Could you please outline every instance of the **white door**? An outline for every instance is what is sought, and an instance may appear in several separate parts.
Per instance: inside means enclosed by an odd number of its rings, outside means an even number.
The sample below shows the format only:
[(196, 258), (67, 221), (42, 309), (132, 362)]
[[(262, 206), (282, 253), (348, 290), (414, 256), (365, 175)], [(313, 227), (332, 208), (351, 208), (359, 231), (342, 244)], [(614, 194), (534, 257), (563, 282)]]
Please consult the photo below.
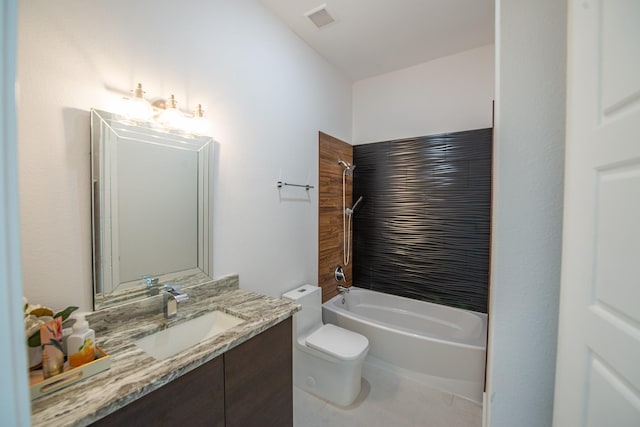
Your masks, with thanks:
[(582, 426), (640, 426), (640, 0), (570, 0), (568, 26), (568, 88), (564, 231), (558, 350), (553, 424), (557, 427)]

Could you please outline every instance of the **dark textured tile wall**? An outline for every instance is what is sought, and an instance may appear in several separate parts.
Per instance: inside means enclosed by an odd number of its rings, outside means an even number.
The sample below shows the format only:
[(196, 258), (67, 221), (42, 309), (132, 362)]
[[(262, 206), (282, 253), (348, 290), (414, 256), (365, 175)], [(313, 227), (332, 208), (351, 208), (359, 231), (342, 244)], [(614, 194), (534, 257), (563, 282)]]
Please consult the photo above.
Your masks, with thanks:
[(353, 217), (353, 279), (356, 286), (383, 292), (487, 313), (490, 230), (492, 128), (354, 146), (354, 161), (355, 165), (353, 197), (365, 196)]

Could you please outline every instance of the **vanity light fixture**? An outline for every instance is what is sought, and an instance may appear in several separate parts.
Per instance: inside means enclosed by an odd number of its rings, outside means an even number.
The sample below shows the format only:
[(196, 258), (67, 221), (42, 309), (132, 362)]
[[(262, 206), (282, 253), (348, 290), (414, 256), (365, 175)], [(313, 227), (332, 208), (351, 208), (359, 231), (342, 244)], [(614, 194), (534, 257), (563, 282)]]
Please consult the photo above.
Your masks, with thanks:
[(145, 93), (142, 88), (142, 84), (138, 83), (136, 88), (133, 90), (134, 96), (126, 101), (124, 108), (125, 110), (123, 113), (127, 119), (139, 121), (147, 121), (151, 119), (153, 115), (153, 109), (150, 103), (144, 99), (143, 94)]
[(204, 114), (201, 104), (198, 104), (197, 109), (193, 112), (193, 116), (186, 115), (177, 108), (177, 102), (173, 94), (166, 100), (162, 99), (158, 99), (151, 104), (143, 98), (145, 93), (142, 89), (142, 84), (138, 83), (136, 88), (132, 91), (134, 96), (130, 98), (124, 98), (125, 102), (121, 108), (120, 114), (127, 120), (138, 122), (148, 122), (151, 127), (178, 130), (187, 134), (200, 135), (207, 135), (210, 130), (210, 125)]

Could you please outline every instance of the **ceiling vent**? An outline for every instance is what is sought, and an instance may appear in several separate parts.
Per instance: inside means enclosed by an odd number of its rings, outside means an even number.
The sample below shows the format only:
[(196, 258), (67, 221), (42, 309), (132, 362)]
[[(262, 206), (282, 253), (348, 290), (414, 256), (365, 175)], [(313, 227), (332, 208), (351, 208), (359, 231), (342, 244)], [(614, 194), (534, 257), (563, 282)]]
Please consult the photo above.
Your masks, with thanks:
[(318, 29), (325, 27), (331, 23), (335, 22), (335, 20), (326, 9), (326, 4), (324, 4), (307, 12), (304, 15), (312, 21)]

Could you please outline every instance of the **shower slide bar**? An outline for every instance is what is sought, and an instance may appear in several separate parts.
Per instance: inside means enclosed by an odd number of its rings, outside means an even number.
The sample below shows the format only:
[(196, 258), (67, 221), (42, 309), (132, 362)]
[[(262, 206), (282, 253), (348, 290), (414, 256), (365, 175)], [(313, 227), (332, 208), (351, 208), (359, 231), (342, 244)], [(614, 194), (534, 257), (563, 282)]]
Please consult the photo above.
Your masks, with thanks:
[(277, 181), (277, 188), (281, 188), (284, 186), (303, 187), (307, 191), (314, 188), (314, 186), (306, 184), (304, 185), (298, 184), (288, 183), (281, 181)]

